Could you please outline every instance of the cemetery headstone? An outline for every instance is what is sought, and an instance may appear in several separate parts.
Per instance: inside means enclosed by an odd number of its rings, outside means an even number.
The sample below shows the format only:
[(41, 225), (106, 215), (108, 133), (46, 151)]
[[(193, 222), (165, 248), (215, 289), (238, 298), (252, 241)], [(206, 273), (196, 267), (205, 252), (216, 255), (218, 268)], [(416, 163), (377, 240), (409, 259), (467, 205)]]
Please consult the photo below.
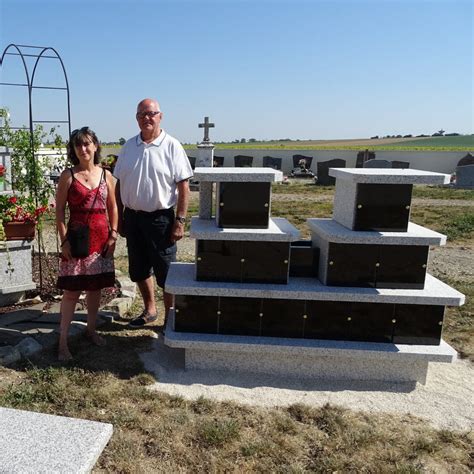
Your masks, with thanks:
[(235, 167), (252, 167), (253, 160), (253, 156), (237, 155), (235, 156), (234, 157), (234, 163)]
[(204, 128), (204, 136), (202, 142), (197, 146), (198, 150), (197, 157), (195, 165), (199, 167), (213, 167), (214, 161), (214, 146), (211, 142), (209, 136), (209, 129), (215, 127), (214, 123), (209, 123), (209, 117), (205, 117), (204, 123), (197, 124), (199, 128)]
[(269, 156), (264, 156), (263, 159), (263, 167), (265, 167), (272, 168), (277, 170), (281, 170), (282, 162), (282, 158), (277, 158)]
[(309, 156), (299, 155), (301, 154), (297, 154), (293, 155), (293, 168), (299, 168), (303, 167), (308, 170), (310, 170), (312, 163), (313, 157)]
[(357, 153), (356, 162), (356, 168), (362, 168), (364, 163), (369, 160), (375, 159), (376, 155), (375, 152), (374, 152), (367, 149), (365, 151), (361, 151)]
[(474, 164), (470, 165), (458, 166), (456, 169), (456, 187), (469, 188), (474, 188)]
[(400, 161), (395, 160), (391, 162), (392, 164), (392, 168), (405, 169), (409, 168), (410, 166), (410, 162)]
[(458, 163), (457, 165), (458, 167), (460, 166), (473, 165), (474, 163), (474, 157), (471, 153), (467, 153)]
[(381, 160), (374, 159), (366, 161), (363, 164), (363, 168), (392, 168), (392, 162), (387, 160)]
[(335, 159), (322, 162), (317, 162), (317, 180), (316, 185), (329, 186), (335, 185), (335, 178), (329, 175), (329, 168), (346, 168), (346, 161), (342, 159)]
[(214, 156), (213, 161), (213, 166), (216, 167), (223, 167), (224, 165), (224, 157), (222, 156)]

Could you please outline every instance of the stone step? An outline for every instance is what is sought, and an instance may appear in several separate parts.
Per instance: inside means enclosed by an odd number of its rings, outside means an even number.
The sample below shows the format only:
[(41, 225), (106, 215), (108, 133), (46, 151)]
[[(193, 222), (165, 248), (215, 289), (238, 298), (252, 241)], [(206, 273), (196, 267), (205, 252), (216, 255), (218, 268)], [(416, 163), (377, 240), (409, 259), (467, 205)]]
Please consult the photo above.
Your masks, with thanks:
[(111, 424), (72, 418), (25, 411), (0, 407), (0, 461), (1, 471), (11, 473), (34, 472), (62, 473), (71, 472), (90, 472), (109, 440), (113, 432), (113, 428)]

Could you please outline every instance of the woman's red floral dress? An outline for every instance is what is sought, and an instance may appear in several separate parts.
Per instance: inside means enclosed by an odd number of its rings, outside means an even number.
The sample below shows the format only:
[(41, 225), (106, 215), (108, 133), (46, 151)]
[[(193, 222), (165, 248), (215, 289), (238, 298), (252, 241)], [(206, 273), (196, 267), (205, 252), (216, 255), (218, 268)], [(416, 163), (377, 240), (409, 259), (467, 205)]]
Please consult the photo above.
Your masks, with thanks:
[(68, 290), (87, 290), (92, 291), (115, 285), (115, 274), (113, 257), (103, 258), (102, 253), (109, 236), (109, 227), (106, 209), (107, 195), (107, 185), (103, 175), (98, 187), (91, 190), (85, 186), (73, 176), (72, 183), (68, 191), (67, 201), (70, 213), (69, 225), (89, 223), (90, 236), (89, 241), (89, 253), (87, 257), (81, 258), (73, 258), (68, 261), (61, 257), (57, 288)]

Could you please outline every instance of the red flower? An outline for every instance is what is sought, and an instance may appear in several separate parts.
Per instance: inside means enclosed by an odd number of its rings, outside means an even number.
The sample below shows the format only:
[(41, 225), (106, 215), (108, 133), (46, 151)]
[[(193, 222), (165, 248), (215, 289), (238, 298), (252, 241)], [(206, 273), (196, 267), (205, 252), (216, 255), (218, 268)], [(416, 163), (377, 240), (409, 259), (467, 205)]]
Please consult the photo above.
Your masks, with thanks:
[(17, 198), (15, 196), (11, 196), (13, 197), (9, 198), (9, 202), (13, 204), (15, 204), (17, 202)]

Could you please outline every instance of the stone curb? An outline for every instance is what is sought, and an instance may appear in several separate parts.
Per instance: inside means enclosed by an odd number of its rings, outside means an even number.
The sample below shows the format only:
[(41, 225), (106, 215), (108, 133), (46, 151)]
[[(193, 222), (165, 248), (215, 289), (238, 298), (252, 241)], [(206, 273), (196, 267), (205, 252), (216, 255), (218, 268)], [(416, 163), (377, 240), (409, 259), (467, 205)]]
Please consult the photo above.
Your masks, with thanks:
[[(116, 271), (116, 279), (118, 286), (121, 290), (122, 296), (114, 299), (103, 307), (99, 309), (98, 314), (97, 326), (99, 327), (108, 322), (112, 322), (118, 317), (123, 317), (132, 305), (137, 293), (136, 285), (125, 275), (122, 272)], [(18, 362), (23, 358), (27, 358), (35, 355), (44, 350), (52, 348), (57, 342), (57, 337), (50, 337), (46, 338), (46, 343), (41, 344), (33, 337), (27, 336), (14, 346), (8, 346), (0, 347), (0, 366), (8, 366)], [(74, 321), (70, 329), (70, 337), (74, 338), (86, 333), (86, 323), (74, 324)]]

